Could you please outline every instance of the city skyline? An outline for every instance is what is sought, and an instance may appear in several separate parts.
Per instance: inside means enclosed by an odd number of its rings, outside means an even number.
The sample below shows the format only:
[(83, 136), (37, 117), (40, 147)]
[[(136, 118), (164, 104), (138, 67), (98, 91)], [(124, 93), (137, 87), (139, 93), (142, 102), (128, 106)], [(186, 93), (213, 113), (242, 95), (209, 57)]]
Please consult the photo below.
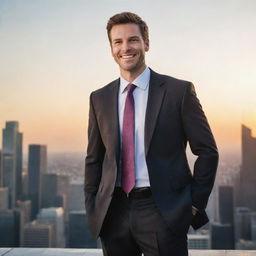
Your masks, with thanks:
[(86, 150), (87, 138), (88, 99), (90, 92), (99, 88), (118, 77), (119, 71), (111, 56), (105, 28), (108, 18), (117, 12), (130, 11), (138, 13), (148, 24), (150, 36), (150, 50), (146, 57), (147, 63), (153, 70), (193, 82), (208, 118), (220, 150), (240, 149), (240, 124), (243, 123), (256, 131), (256, 116), (254, 99), (256, 92), (256, 75), (254, 71), (256, 55), (255, 47), (256, 39), (255, 29), (256, 19), (254, 12), (256, 3), (251, 0), (215, 1), (211, 3), (197, 0), (181, 2), (161, 0), (156, 6), (153, 1), (128, 1), (104, 0), (102, 4), (78, 0), (32, 1), (2, 0), (0, 4), (0, 72), (0, 128), (3, 129), (6, 121), (16, 120), (20, 121), (20, 129), (24, 134), (24, 152), (28, 151), (28, 144), (46, 144), (50, 152), (82, 152)]
[[(88, 223), (84, 206), (84, 198), (83, 193), (84, 181), (82, 156), (75, 153), (71, 154), (61, 153), (52, 154), (48, 157), (46, 145), (29, 144), (28, 164), (22, 165), (24, 159), (20, 156), (22, 145), (22, 135), (19, 131), (19, 121), (14, 122), (6, 122), (6, 127), (3, 131), (4, 148), (0, 153), (0, 229), (4, 231), (0, 237), (0, 247), (15, 247), (19, 246), (23, 247), (96, 248), (99, 244), (89, 235)], [(256, 138), (252, 136), (251, 129), (241, 124), (241, 164), (233, 156), (231, 160), (225, 156), (220, 160), (215, 184), (206, 209), (211, 223), (196, 231), (190, 230), (188, 234), (188, 245), (190, 249), (256, 249), (256, 220), (254, 187), (256, 176), (255, 167), (256, 145)], [(17, 186), (19, 179), (21, 183), (21, 192), (17, 194)], [(20, 163), (16, 166), (23, 166), (22, 170), (9, 163)], [(17, 170), (22, 171), (21, 175), (15, 175)]]

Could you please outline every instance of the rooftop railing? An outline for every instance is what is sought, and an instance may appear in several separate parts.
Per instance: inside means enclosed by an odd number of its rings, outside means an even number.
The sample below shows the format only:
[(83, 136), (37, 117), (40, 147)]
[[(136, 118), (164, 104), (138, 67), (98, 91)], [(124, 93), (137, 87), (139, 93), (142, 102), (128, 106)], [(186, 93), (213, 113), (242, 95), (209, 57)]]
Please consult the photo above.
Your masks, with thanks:
[[(71, 249), (65, 248), (67, 249), (57, 248), (0, 248), (0, 256), (103, 256), (102, 250), (100, 249)], [(251, 251), (245, 250), (189, 250), (189, 256), (256, 256), (256, 250), (249, 250)]]

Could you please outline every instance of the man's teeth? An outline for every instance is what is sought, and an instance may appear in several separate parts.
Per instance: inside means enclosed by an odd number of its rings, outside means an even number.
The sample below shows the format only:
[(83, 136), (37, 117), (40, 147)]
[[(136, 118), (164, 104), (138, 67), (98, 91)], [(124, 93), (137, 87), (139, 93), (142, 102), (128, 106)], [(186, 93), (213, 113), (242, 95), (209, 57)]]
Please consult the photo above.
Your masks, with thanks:
[(131, 58), (134, 56), (132, 55), (128, 55), (124, 56), (123, 54), (122, 58), (126, 59)]

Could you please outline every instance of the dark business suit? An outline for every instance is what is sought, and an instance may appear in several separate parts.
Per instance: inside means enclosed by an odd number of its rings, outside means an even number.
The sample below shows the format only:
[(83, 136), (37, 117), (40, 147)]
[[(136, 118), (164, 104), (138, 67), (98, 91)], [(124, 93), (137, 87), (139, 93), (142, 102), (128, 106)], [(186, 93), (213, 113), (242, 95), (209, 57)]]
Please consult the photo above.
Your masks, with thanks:
[[(190, 224), (196, 229), (207, 223), (208, 219), (205, 210), (210, 193), (213, 187), (218, 160), (217, 148), (206, 118), (196, 95), (193, 85), (189, 82), (158, 74), (151, 70), (148, 99), (145, 122), (145, 154), (149, 175), (151, 191), (155, 202), (169, 228), (175, 232), (180, 233), (186, 232)], [(119, 170), (120, 149), (120, 140), (118, 116), (118, 102), (119, 78), (106, 86), (92, 93), (90, 97), (90, 105), (88, 135), (88, 146), (85, 167), (85, 204), (90, 226), (93, 234), (96, 238), (101, 230), (103, 222), (112, 199), (115, 187), (117, 174)], [(195, 163), (193, 176), (187, 161), (185, 149), (188, 141), (192, 151), (198, 157)], [(198, 209), (197, 215), (192, 218), (191, 211), (192, 205)]]

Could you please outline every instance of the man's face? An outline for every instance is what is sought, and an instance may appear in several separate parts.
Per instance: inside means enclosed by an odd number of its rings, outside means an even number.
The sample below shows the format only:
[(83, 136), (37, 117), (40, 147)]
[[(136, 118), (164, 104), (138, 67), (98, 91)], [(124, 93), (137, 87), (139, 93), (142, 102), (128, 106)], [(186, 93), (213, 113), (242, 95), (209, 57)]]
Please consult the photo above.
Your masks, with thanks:
[(110, 32), (111, 44), (111, 49), (112, 55), (119, 66), (121, 73), (126, 72), (134, 73), (138, 72), (142, 72), (145, 66), (145, 52), (149, 50), (149, 41), (145, 42), (143, 39), (138, 24), (129, 23), (127, 24), (119, 24), (113, 26)]

